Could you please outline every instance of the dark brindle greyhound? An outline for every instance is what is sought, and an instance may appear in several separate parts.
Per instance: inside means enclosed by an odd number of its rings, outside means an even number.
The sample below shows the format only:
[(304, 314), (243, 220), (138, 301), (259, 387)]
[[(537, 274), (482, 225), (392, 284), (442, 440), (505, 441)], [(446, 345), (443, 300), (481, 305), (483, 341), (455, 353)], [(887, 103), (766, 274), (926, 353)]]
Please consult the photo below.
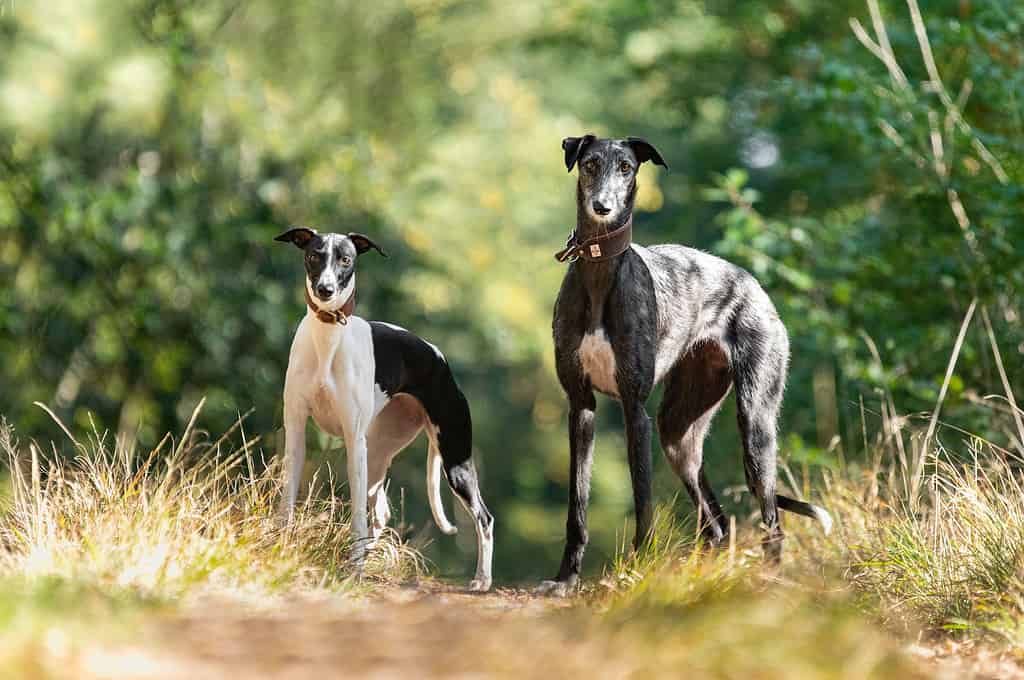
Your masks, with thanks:
[(657, 150), (643, 139), (611, 140), (588, 135), (562, 141), (568, 171), (578, 164), (577, 227), (557, 259), (570, 262), (554, 307), (553, 331), (557, 374), (569, 400), (570, 492), (564, 556), (556, 579), (542, 583), (540, 591), (564, 596), (576, 586), (587, 539), (586, 517), (594, 439), (595, 390), (622, 402), (636, 515), (635, 547), (640, 547), (649, 535), (651, 516), (651, 423), (644, 405), (656, 384), (665, 381), (664, 397), (658, 412), (658, 434), (666, 456), (696, 505), (703, 538), (712, 546), (727, 537), (728, 522), (703, 472), (702, 447), (710, 422), (734, 384), (748, 487), (758, 499), (766, 532), (763, 544), (767, 561), (778, 562), (782, 551), (778, 508), (818, 519), (827, 532), (832, 522), (826, 510), (776, 493), (776, 423), (783, 395), (789, 352), (787, 333), (770, 299), (750, 273), (710, 254), (677, 245), (641, 246), (630, 243), (638, 166), (647, 161), (668, 167)]

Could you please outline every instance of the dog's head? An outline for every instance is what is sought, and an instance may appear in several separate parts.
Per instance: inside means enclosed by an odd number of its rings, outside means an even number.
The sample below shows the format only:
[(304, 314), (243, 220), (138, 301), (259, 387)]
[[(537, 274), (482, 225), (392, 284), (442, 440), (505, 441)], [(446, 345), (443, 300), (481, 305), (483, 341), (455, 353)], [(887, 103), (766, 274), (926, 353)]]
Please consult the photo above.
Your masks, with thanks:
[(386, 253), (368, 237), (357, 233), (341, 234), (331, 233), (319, 234), (315, 230), (304, 227), (296, 227), (276, 237), (276, 241), (289, 242), (303, 250), (309, 289), (327, 308), (343, 304), (349, 297), (353, 283), (357, 256), (374, 249), (387, 258)]
[(649, 161), (667, 168), (667, 164), (652, 144), (640, 138), (607, 139), (588, 134), (582, 137), (567, 137), (562, 142), (567, 170), (571, 172), (574, 166), (579, 168), (578, 193), (579, 209), (585, 211), (591, 220), (599, 223), (616, 224), (623, 222), (632, 210), (636, 192), (636, 177), (640, 164)]

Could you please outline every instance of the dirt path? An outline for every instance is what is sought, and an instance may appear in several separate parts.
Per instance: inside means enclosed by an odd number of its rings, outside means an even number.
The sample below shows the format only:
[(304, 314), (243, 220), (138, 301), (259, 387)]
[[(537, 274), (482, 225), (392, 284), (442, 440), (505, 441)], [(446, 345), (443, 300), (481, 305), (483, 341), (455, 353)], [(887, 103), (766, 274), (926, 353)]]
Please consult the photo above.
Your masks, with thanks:
[[(595, 680), (631, 677), (705, 677), (700, 668), (680, 666), (674, 650), (660, 648), (658, 640), (640, 639), (626, 628), (595, 625), (594, 612), (578, 603), (536, 598), (521, 590), (501, 589), (486, 595), (472, 595), (436, 583), (412, 588), (395, 588), (367, 598), (297, 598), (272, 604), (206, 601), (187, 606), (184, 613), (161, 616), (141, 627), (135, 641), (77, 650), (56, 666), (54, 677), (96, 680), (286, 680), (342, 678), (555, 678), (580, 676)], [(947, 646), (943, 647), (909, 647), (907, 655), (920, 672), (916, 677), (965, 678), (1024, 678), (1017, 665), (989, 653)], [(862, 672), (851, 666), (851, 673), (799, 673), (799, 677), (909, 677), (903, 673)], [(788, 677), (768, 668), (759, 677)]]
[(392, 591), (359, 603), (314, 602), (296, 603), (268, 616), (266, 612), (251, 616), (239, 612), (178, 620), (163, 630), (182, 643), (173, 647), (188, 651), (192, 667), (183, 678), (222, 677), (228, 668), (239, 677), (284, 679), (344, 677), (472, 677), (484, 672), (509, 671), (511, 676), (522, 678), (521, 663), (543, 655), (546, 665), (554, 662), (555, 652), (564, 652), (566, 640), (560, 627), (546, 619), (553, 605), (511, 590), (478, 597), (436, 587)]
[(415, 588), (397, 588), (366, 598), (298, 598), (269, 607), (263, 602), (250, 607), (241, 602), (201, 602), (187, 608), (185, 613), (158, 619), (140, 631), (136, 643), (83, 650), (67, 661), (75, 668), (72, 677), (119, 680), (202, 680), (218, 678), (293, 680), (312, 678), (528, 677), (564, 673), (600, 662), (590, 678), (619, 678), (631, 670), (612, 654), (604, 654), (600, 646), (581, 635), (586, 617), (563, 601), (534, 598), (524, 591), (503, 589), (484, 595), (473, 595), (433, 583)]

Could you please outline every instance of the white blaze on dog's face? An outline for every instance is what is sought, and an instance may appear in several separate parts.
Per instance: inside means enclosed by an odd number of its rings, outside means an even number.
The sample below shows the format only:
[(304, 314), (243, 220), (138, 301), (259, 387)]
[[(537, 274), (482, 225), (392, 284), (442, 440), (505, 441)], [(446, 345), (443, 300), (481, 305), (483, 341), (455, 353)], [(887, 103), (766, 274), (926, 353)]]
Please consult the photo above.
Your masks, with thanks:
[(309, 289), (314, 296), (328, 308), (335, 302), (343, 303), (351, 293), (351, 289), (354, 285), (355, 266), (357, 253), (353, 244), (347, 237), (336, 234), (326, 234), (315, 238), (306, 246), (304, 259)]
[(310, 228), (298, 227), (278, 236), (275, 240), (291, 242), (304, 251), (304, 261), (307, 278), (307, 287), (310, 295), (320, 302), (324, 309), (331, 310), (344, 304), (350, 297), (354, 288), (354, 280), (357, 256), (373, 248), (386, 257), (384, 251), (368, 237), (358, 233), (340, 234), (335, 233), (319, 234)]
[(636, 175), (641, 163), (649, 160), (657, 164), (667, 167), (657, 150), (646, 141), (638, 138), (628, 138), (624, 140), (600, 139), (592, 135), (566, 138), (562, 144), (565, 151), (565, 160), (568, 171), (577, 164), (579, 172), (577, 195), (579, 207), (591, 221), (599, 224), (616, 225), (623, 223), (632, 210), (636, 192)]

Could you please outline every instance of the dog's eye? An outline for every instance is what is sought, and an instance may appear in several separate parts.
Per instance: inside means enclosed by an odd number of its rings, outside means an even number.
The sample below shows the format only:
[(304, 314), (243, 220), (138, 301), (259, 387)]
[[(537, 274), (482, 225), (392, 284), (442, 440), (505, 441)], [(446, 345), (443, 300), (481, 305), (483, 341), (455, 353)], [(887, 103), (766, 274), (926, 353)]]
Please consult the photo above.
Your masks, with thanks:
[(627, 174), (631, 171), (632, 167), (629, 162), (625, 161), (621, 161), (619, 168), (621, 173)]
[(308, 262), (315, 263), (320, 261), (321, 257), (319, 253), (313, 252), (307, 255)]
[(592, 159), (583, 164), (583, 168), (586, 172), (591, 173), (596, 171), (597, 167), (597, 162)]
[(352, 262), (353, 262), (352, 257), (348, 256), (343, 256), (342, 261), (343, 266), (347, 267), (351, 266)]

